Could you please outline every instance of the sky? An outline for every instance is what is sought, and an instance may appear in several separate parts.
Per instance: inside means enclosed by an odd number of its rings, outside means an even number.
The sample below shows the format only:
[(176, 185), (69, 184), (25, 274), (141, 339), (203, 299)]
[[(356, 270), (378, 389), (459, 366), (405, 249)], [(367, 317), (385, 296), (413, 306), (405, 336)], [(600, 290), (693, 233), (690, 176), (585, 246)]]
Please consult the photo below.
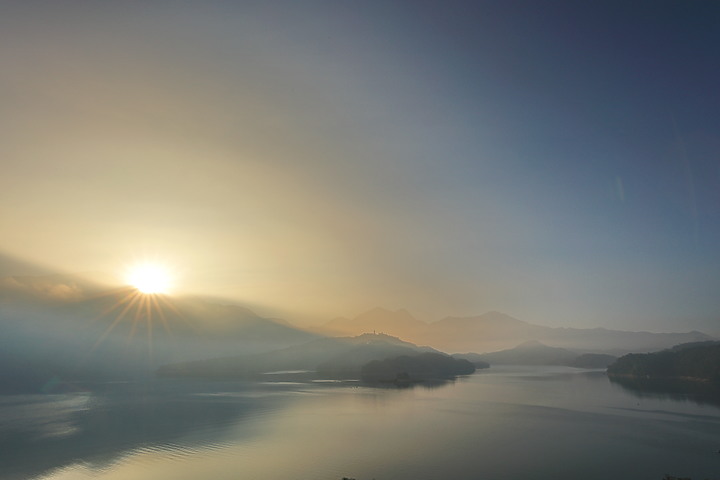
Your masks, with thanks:
[[(720, 39), (720, 3), (709, 1), (268, 1), (40, 1), (0, 2), (0, 254), (64, 272), (106, 272), (120, 277), (134, 262), (150, 259), (167, 265), (176, 275), (176, 291), (222, 297), (300, 323), (319, 324), (338, 316), (352, 316), (376, 306), (406, 309), (425, 321), (497, 310), (542, 325), (720, 333)], [(0, 274), (23, 274), (16, 265)]]

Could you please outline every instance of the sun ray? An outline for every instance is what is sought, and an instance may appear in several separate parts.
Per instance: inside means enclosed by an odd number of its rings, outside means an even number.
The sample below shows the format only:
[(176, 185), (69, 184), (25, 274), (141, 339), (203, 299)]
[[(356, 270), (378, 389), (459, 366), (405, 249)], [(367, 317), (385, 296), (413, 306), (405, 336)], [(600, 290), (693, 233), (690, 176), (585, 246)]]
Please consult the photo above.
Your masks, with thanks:
[(136, 303), (139, 297), (136, 297), (129, 301), (127, 306), (123, 310), (114, 320), (108, 327), (98, 340), (93, 346), (90, 351), (95, 351), (98, 347), (105, 339), (111, 332), (120, 322), (124, 317), (130, 309), (134, 303)]
[[(115, 302), (93, 319), (94, 322), (108, 314), (114, 310), (121, 307), (125, 302), (129, 301), (137, 295), (137, 291), (132, 290), (123, 298)], [(114, 291), (94, 296), (90, 298), (100, 298), (112, 296), (116, 291)], [(127, 288), (117, 289), (118, 292), (127, 291)]]
[(151, 298), (152, 303), (162, 323), (164, 329), (169, 335), (171, 332), (170, 326), (161, 307), (157, 296), (153, 295)]
[(134, 338), (138, 323), (142, 310), (143, 304), (145, 300), (145, 296), (137, 292), (137, 298), (139, 299), (138, 304), (136, 308), (132, 317), (132, 321), (131, 328), (129, 335), (130, 339)]
[(88, 351), (88, 355), (97, 350), (119, 326), (124, 321), (128, 322), (129, 331), (127, 335), (127, 341), (131, 342), (144, 327), (147, 338), (147, 347), (150, 358), (154, 357), (155, 323), (159, 322), (163, 331), (171, 334), (171, 319), (181, 319), (189, 328), (196, 330), (192, 324), (165, 293), (170, 288), (170, 279), (169, 270), (157, 263), (142, 263), (128, 269), (126, 277), (131, 286), (118, 288), (94, 295), (90, 299), (98, 299), (109, 298), (114, 300), (97, 317), (93, 318), (92, 323), (104, 318), (110, 320), (95, 343)]
[(153, 323), (151, 318), (151, 314), (149, 309), (150, 305), (149, 299), (146, 299), (146, 304), (147, 314), (146, 314), (148, 334), (147, 336), (148, 340), (148, 349), (150, 360), (152, 361), (154, 357), (153, 346)]
[[(187, 319), (168, 299), (163, 296), (157, 296), (158, 302), (164, 304), (166, 308), (167, 308), (177, 315), (181, 319), (182, 319), (189, 328), (194, 331), (196, 330), (196, 327), (190, 322)], [(162, 305), (160, 308), (162, 309)]]

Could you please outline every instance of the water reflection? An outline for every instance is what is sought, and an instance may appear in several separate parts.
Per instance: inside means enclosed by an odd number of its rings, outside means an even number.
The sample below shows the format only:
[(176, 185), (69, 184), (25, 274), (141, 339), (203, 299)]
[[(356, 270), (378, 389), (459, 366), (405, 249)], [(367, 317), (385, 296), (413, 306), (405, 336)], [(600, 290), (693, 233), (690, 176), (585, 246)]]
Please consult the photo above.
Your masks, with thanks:
[(664, 473), (695, 478), (713, 478), (719, 464), (720, 412), (716, 407), (654, 397), (640, 401), (623, 387), (613, 388), (604, 373), (554, 368), (509, 367), (490, 370), (442, 384), (416, 385), (412, 388), (369, 388), (356, 382), (298, 382), (277, 374), (258, 382), (165, 382), (154, 385), (109, 385), (94, 394), (0, 398), (0, 478), (12, 480), (39, 478), (46, 480), (176, 480), (260, 478), (267, 480), (302, 478), (337, 480), (343, 477), (406, 480), (452, 478), (599, 480), (610, 478), (662, 478)]
[(293, 396), (280, 392), (288, 387), (235, 382), (216, 384), (205, 382), (158, 382), (139, 384), (106, 384), (93, 393), (50, 395), (17, 395), (0, 397), (0, 449), (3, 459), (0, 463), (0, 478), (11, 480), (27, 479), (72, 463), (81, 462), (96, 470), (105, 468), (124, 452), (146, 450), (154, 445), (175, 445), (178, 452), (199, 445), (216, 444), (223, 441), (223, 429), (228, 425), (244, 420), (247, 428), (232, 435), (234, 440), (243, 435), (251, 436), (257, 431), (252, 422), (282, 408)]
[(48, 395), (14, 395), (0, 396), (0, 451), (4, 460), (0, 463), (0, 478), (7, 480), (23, 480), (52, 472), (62, 476), (62, 467), (73, 466), (93, 472), (109, 471), (126, 455), (148, 458), (153, 456), (172, 457), (191, 456), (202, 450), (204, 455), (227, 445), (250, 440), (265, 428), (269, 417), (278, 417), (283, 409), (301, 397), (339, 389), (360, 389), (375, 402), (382, 396), (387, 401), (402, 401), (401, 391), (434, 390), (455, 383), (451, 381), (424, 382), (399, 386), (388, 384), (367, 385), (359, 382), (323, 381), (308, 381), (302, 377), (305, 372), (280, 372), (268, 381), (215, 382), (175, 380), (141, 383), (109, 383), (95, 386), (92, 392)]
[(609, 377), (611, 384), (615, 385), (639, 399), (658, 399), (685, 402), (692, 402), (699, 405), (711, 405), (720, 407), (720, 386), (697, 381), (686, 381), (648, 378), (618, 377)]
[(459, 377), (455, 379), (437, 379), (427, 380), (419, 382), (415, 381), (409, 381), (405, 382), (401, 381), (389, 382), (376, 382), (368, 383), (364, 382), (359, 384), (359, 386), (376, 389), (387, 390), (421, 389), (429, 390), (433, 390), (445, 387), (453, 384), (459, 381), (462, 381), (463, 377)]

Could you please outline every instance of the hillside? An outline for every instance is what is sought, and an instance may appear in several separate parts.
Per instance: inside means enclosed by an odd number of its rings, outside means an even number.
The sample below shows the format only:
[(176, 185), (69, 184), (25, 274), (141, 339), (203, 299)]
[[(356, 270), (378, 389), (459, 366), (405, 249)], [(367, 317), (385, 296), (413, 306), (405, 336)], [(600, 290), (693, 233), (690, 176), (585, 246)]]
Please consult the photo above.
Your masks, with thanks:
[(307, 342), (319, 336), (283, 323), (261, 317), (249, 309), (235, 305), (226, 305), (205, 298), (158, 295), (140, 295), (132, 288), (111, 288), (79, 276), (50, 275), (31, 277), (6, 277), (0, 280), (0, 350), (2, 357), (0, 368), (0, 381), (3, 387), (35, 392), (53, 378), (64, 381), (121, 379), (152, 375), (158, 365), (223, 355), (268, 351)]
[(287, 371), (308, 370), (325, 377), (340, 378), (358, 378), (361, 367), (370, 361), (405, 355), (415, 355), (421, 353), (441, 353), (429, 347), (420, 347), (385, 334), (364, 334), (356, 337), (334, 338), (325, 338), (312, 341), (305, 344), (255, 355), (245, 355), (166, 365), (157, 370), (160, 376), (221, 377), (243, 377), (276, 371)]
[(648, 379), (679, 380), (693, 380), (709, 382), (720, 386), (720, 342), (709, 342), (709, 343), (690, 345), (680, 345), (670, 349), (658, 352), (642, 354), (629, 354), (622, 357), (608, 367), (607, 374), (612, 377), (626, 377)]

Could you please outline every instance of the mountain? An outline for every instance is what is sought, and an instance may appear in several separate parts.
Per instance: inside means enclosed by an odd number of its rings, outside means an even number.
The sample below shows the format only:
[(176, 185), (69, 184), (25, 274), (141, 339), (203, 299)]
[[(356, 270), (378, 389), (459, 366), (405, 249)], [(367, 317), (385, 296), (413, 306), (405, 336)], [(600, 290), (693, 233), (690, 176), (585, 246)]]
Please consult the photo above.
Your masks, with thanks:
[(421, 353), (441, 353), (429, 347), (420, 347), (385, 334), (364, 334), (356, 337), (328, 338), (318, 339), (307, 343), (269, 352), (252, 355), (245, 355), (166, 365), (158, 369), (158, 374), (164, 376), (184, 376), (209, 378), (216, 377), (226, 378), (252, 376), (269, 372), (306, 370), (316, 372), (323, 377), (344, 378), (358, 378), (361, 367), (371, 361), (404, 355), (415, 355)]
[(485, 356), (483, 354), (473, 353), (456, 354), (458, 353), (452, 355), (453, 358), (466, 360), (473, 364), (477, 369), (485, 369), (490, 367), (490, 363), (485, 360)]
[[(503, 364), (530, 365), (568, 365), (578, 357), (578, 354), (569, 350), (561, 348), (547, 346), (537, 341), (528, 341), (519, 345), (514, 348), (480, 355), (479, 359), (487, 361), (490, 365)], [(455, 356), (462, 358), (461, 354)]]
[(716, 346), (720, 345), (720, 341), (714, 340), (716, 341), (707, 341), (691, 342), (675, 345), (668, 350), (675, 352), (698, 347), (703, 347)]
[(439, 321), (428, 324), (428, 328), (421, 333), (421, 338), (433, 338), (439, 348), (454, 352), (463, 351), (482, 351), (495, 350), (516, 345), (520, 342), (537, 339), (534, 326), (505, 314), (493, 311), (474, 317), (447, 317)]
[[(411, 336), (405, 337), (412, 341), (424, 341), (446, 351), (480, 351), (494, 350), (533, 340), (558, 347), (589, 352), (614, 353), (626, 353), (632, 351), (649, 351), (668, 347), (678, 343), (711, 340), (711, 337), (700, 332), (670, 333), (633, 332), (596, 328), (592, 329), (570, 328), (555, 328), (531, 324), (498, 312), (490, 312), (476, 317), (451, 317), (429, 324), (427, 329), (421, 334), (419, 339)], [(436, 342), (427, 341), (428, 338), (437, 338)]]
[(165, 363), (186, 361), (214, 356), (267, 351), (307, 342), (319, 336), (283, 323), (264, 318), (244, 307), (226, 304), (200, 297), (177, 297), (165, 295), (144, 295), (131, 288), (110, 288), (84, 276), (48, 275), (44, 276), (4, 277), (0, 281), (0, 386), (27, 391), (37, 390), (51, 380), (53, 384), (85, 380), (121, 379), (152, 375), (157, 366)]
[[(321, 333), (335, 335), (357, 335), (370, 332), (381, 332), (400, 337), (419, 344), (430, 344), (444, 350), (450, 351), (482, 349), (481, 344), (491, 347), (498, 343), (502, 346), (509, 344), (515, 344), (514, 340), (528, 324), (498, 312), (489, 312), (479, 317), (451, 317), (428, 324), (415, 318), (405, 310), (392, 311), (378, 307), (361, 314), (352, 319), (340, 318), (332, 320), (319, 329)], [(472, 348), (464, 348), (466, 343), (465, 335), (471, 335)], [(482, 343), (476, 340), (482, 338)]]
[(666, 348), (679, 343), (712, 340), (713, 338), (700, 332), (670, 333), (632, 332), (599, 328), (590, 329), (572, 328), (558, 328), (535, 325), (499, 312), (489, 312), (482, 315), (469, 317), (448, 317), (429, 324), (418, 320), (404, 310), (392, 311), (376, 308), (351, 320), (338, 318), (326, 324), (320, 331), (327, 333), (340, 332), (346, 335), (354, 335), (371, 331), (380, 331), (403, 338), (417, 344), (427, 344), (447, 352), (472, 352), (493, 351), (511, 348), (523, 342), (535, 340), (558, 347), (594, 353), (605, 353), (622, 354), (630, 352), (645, 352)]

